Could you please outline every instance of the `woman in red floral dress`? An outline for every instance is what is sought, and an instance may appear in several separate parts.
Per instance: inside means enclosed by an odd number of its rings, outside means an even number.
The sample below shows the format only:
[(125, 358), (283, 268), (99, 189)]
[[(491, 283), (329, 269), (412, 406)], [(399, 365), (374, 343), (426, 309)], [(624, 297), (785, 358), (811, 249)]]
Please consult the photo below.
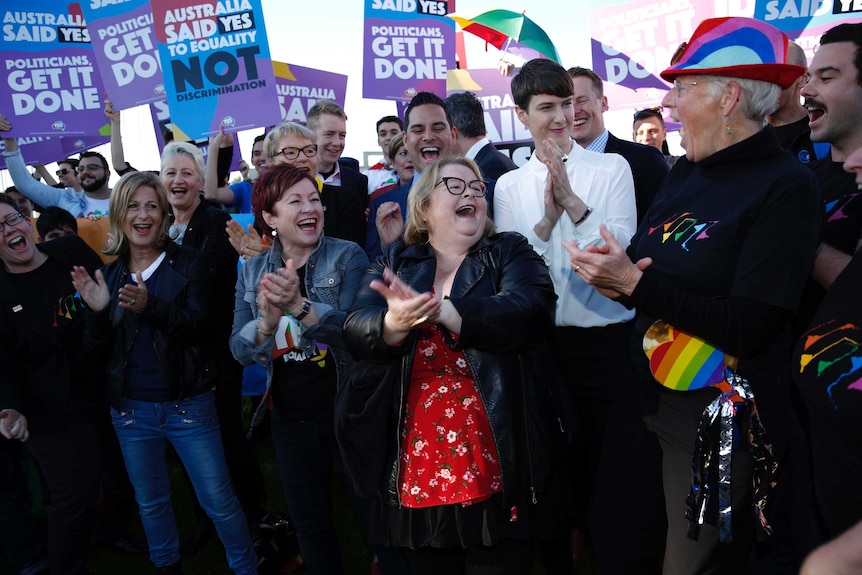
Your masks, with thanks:
[[(548, 469), (550, 432), (541, 425), (553, 420), (545, 410), (550, 392), (545, 382), (529, 375), (535, 371), (533, 348), (541, 346), (553, 323), (555, 295), (546, 266), (523, 237), (515, 233), (496, 233), (486, 214), (486, 186), (475, 163), (460, 157), (442, 160), (426, 169), (408, 197), (409, 216), (403, 242), (395, 242), (370, 270), (345, 325), (345, 341), (360, 361), (358, 373), (376, 364), (387, 369), (386, 377), (354, 377), (348, 384), (347, 395), (364, 389), (370, 398), (386, 397), (381, 415), (387, 437), (362, 437), (353, 414), (338, 421), (339, 439), (354, 446), (366, 441), (371, 450), (386, 450), (386, 465), (376, 467), (352, 455), (366, 450), (341, 447), (345, 465), (355, 484), (372, 485), (379, 501), (371, 530), (372, 541), (404, 548), (413, 573), (526, 573), (531, 572), (531, 550), (527, 520), (529, 508), (541, 495)], [(369, 404), (354, 403), (358, 413), (368, 413)]]

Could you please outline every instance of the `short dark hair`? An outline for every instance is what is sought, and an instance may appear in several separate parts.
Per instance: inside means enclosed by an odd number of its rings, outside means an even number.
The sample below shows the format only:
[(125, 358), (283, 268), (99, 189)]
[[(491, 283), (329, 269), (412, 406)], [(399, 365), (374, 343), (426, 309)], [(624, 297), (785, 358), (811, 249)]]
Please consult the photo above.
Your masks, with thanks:
[(574, 91), (572, 79), (563, 67), (555, 62), (545, 59), (533, 59), (524, 64), (520, 71), (511, 81), (511, 92), (516, 105), (522, 109), (527, 110), (532, 96), (540, 94), (547, 94), (564, 98), (571, 97)]
[(73, 170), (77, 168), (79, 164), (79, 160), (74, 158), (67, 158), (61, 160), (57, 162), (59, 164), (57, 165), (65, 163), (70, 165), (71, 166)]
[(393, 115), (389, 115), (383, 117), (376, 122), (376, 130), (379, 131), (381, 124), (386, 123), (396, 123), (402, 131), (404, 129), (404, 125), (402, 121), (399, 117)]
[(405, 126), (409, 129), (409, 117), (412, 110), (419, 106), (426, 105), (439, 105), (443, 110), (450, 127), (452, 126), (452, 120), (445, 104), (444, 100), (437, 95), (431, 92), (425, 92), (424, 91), (416, 94), (408, 105), (405, 111)]
[(581, 67), (572, 67), (567, 70), (567, 73), (574, 79), (580, 77), (585, 77), (590, 80), (594, 89), (597, 93), (599, 98), (603, 97), (603, 81), (592, 69)]
[(484, 118), (484, 110), (481, 102), (473, 92), (460, 92), (448, 96), (445, 101), (446, 107), (450, 117), (451, 117), (453, 126), (458, 128), (459, 132), (468, 138), (483, 137), (487, 134)]
[(45, 238), (49, 232), (53, 230), (69, 228), (77, 235), (78, 229), (77, 219), (68, 211), (62, 208), (55, 206), (49, 206), (42, 211), (36, 223), (38, 234), (41, 238)]
[(7, 195), (7, 192), (11, 189), (15, 192), (14, 187), (10, 188), (6, 188), (6, 192), (0, 193), (0, 202), (8, 205), (13, 208), (16, 213), (20, 213), (20, 209), (16, 202), (12, 198)]
[(649, 108), (636, 111), (633, 117), (633, 127), (637, 122), (645, 120), (649, 118), (654, 118), (658, 120), (662, 127), (666, 127), (662, 115), (662, 107), (657, 108)]
[(833, 27), (821, 36), (820, 46), (833, 43), (848, 42), (855, 44), (856, 48), (853, 60), (857, 72), (856, 77), (857, 84), (862, 85), (862, 49), (862, 23), (845, 23)]
[(108, 163), (104, 156), (97, 152), (93, 151), (86, 151), (80, 154), (80, 161), (82, 161), (86, 158), (90, 157), (94, 157), (99, 159), (104, 169), (106, 170), (110, 169)]
[(273, 230), (263, 219), (263, 212), (273, 213), (274, 206), (285, 192), (291, 187), (304, 180), (308, 180), (319, 190), (317, 180), (305, 170), (293, 167), (286, 164), (279, 164), (268, 167), (258, 178), (254, 183), (252, 195), (252, 212), (254, 213), (256, 226), (266, 234), (271, 234)]

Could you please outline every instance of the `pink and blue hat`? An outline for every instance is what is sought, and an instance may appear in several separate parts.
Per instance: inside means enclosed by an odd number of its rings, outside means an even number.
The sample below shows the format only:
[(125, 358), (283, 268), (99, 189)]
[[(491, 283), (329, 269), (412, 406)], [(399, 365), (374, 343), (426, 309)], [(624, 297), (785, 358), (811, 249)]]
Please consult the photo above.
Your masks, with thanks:
[(705, 19), (697, 28), (688, 42), (681, 45), (672, 59), (669, 67), (659, 75), (668, 82), (681, 75), (711, 75), (760, 80), (776, 84), (787, 89), (805, 72), (805, 68), (787, 63), (788, 39), (783, 32), (771, 25), (756, 19), (739, 17)]

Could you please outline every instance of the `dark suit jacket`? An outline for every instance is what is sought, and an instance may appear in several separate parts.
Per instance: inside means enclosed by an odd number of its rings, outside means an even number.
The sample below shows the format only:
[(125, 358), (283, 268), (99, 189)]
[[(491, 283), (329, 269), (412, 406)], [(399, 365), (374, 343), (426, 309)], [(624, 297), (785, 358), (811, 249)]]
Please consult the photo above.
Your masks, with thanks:
[(356, 170), (341, 164), (340, 167), (341, 187), (355, 194), (357, 197), (363, 210), (368, 206), (368, 177)]
[(616, 153), (624, 157), (629, 164), (633, 176), (637, 209), (637, 220), (639, 224), (660, 188), (668, 171), (668, 167), (661, 152), (656, 148), (620, 139), (609, 133), (608, 141), (604, 153)]
[(480, 149), (475, 158), (475, 161), (479, 167), (484, 178), (488, 180), (496, 181), (503, 174), (517, 168), (516, 164), (506, 155), (495, 148), (493, 144), (489, 143)]
[[(362, 247), (365, 234), (365, 228), (364, 209), (355, 194), (341, 187), (328, 184), (324, 184), (321, 194), (321, 201), (325, 209), (324, 214), (324, 234), (329, 237), (353, 241)], [(366, 183), (365, 194), (367, 198), (367, 185)]]

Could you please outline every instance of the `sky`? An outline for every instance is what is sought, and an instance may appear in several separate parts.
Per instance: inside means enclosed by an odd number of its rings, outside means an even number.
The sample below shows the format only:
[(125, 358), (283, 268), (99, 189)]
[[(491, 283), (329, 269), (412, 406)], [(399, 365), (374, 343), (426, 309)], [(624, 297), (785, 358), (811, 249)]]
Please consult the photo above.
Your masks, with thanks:
[[(313, 0), (309, 2), (294, 0), (262, 0), (272, 59), (298, 65), (348, 75), (345, 109), (348, 116), (345, 155), (363, 160), (363, 152), (380, 152), (376, 140), (375, 123), (382, 116), (397, 113), (394, 101), (362, 99), (363, 32), (364, 0)], [(473, 12), (493, 8), (503, 8), (525, 13), (544, 28), (554, 42), (565, 66), (589, 64), (589, 2), (570, 3), (563, 11), (561, 2), (528, 2), (524, 0), (456, 0), (455, 12)], [(159, 153), (148, 107), (143, 107), (122, 111), (122, 129), (126, 160), (139, 169), (158, 169)], [(494, 68), (499, 57), (499, 51), (491, 45), (485, 53), (484, 43), (465, 33), (469, 68)], [(242, 153), (247, 156), (257, 131), (240, 132), (239, 139)], [(12, 184), (5, 171), (0, 177), (4, 186)], [(96, 149), (108, 157), (109, 149), (105, 147)], [(118, 178), (112, 175), (112, 185)], [(53, 174), (54, 164), (48, 168)]]

